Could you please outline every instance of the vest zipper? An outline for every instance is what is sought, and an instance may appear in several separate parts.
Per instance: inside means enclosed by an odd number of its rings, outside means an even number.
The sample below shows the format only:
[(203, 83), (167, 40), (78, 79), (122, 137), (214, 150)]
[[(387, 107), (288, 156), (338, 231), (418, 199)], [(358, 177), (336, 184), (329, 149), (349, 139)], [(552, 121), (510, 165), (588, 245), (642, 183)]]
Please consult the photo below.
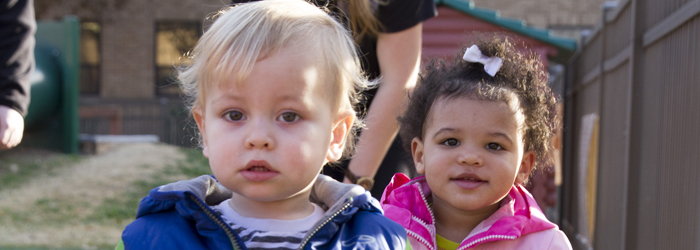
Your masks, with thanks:
[[(489, 235), (478, 239), (464, 246), (457, 248), (457, 250), (462, 250), (471, 247), (484, 241), (492, 239), (511, 240), (517, 238), (516, 236), (500, 235)], [(433, 212), (431, 208), (428, 204), (427, 200), (423, 193), (421, 186), (417, 183), (415, 184), (419, 191), (420, 195), (429, 211), (432, 219), (433, 223), (435, 223), (435, 218)], [(417, 237), (418, 235), (415, 233), (411, 232), (414, 237), (415, 238), (422, 242), (427, 240)], [(432, 245), (427, 244), (425, 245), (433, 249)], [(433, 238), (434, 243), (437, 240)]]
[(471, 247), (484, 241), (492, 239), (507, 240), (512, 240), (518, 237), (514, 236), (502, 235), (490, 235), (482, 238), (477, 239), (466, 245), (458, 248), (457, 250), (462, 250)]
[(423, 200), (426, 207), (427, 207), (431, 217), (433, 224), (435, 224), (435, 218), (432, 209), (429, 205), (420, 185), (420, 184), (417, 183), (415, 184), (418, 189), (422, 199)]
[[(430, 214), (433, 225), (436, 223), (434, 215), (432, 209), (429, 205), (421, 187), (419, 183), (415, 183), (414, 185), (416, 186), (423, 201), (425, 206), (428, 210)], [(421, 224), (425, 227), (429, 223), (426, 223), (419, 218), (412, 216), (412, 218), (420, 219), (418, 220), (424, 223)], [(431, 235), (433, 242), (436, 242), (435, 236), (436, 232), (432, 232)], [(435, 248), (430, 244), (426, 244), (427, 247), (428, 245), (431, 249)], [(427, 241), (427, 238), (423, 240)], [(426, 229), (430, 229), (428, 228), (426, 227)], [(418, 237), (414, 237), (417, 238), (418, 240)]]
[(416, 233), (412, 231), (408, 230), (406, 230), (407, 234), (411, 236), (419, 241), (428, 247), (429, 249), (434, 250), (434, 248), (427, 240), (422, 237), (421, 237)]
[(301, 243), (299, 249), (303, 249), (313, 235), (318, 232), (321, 228), (327, 224), (334, 218), (340, 214), (340, 213), (352, 205), (353, 200), (352, 196), (346, 200), (346, 201), (343, 206), (339, 209), (333, 214), (325, 220), (317, 227), (312, 230), (310, 234), (309, 233)]
[(231, 229), (216, 215), (209, 211), (208, 206), (204, 205), (198, 198), (192, 195), (188, 195), (188, 199), (189, 198), (195, 202), (209, 218), (213, 220), (218, 226), (222, 228), (230, 240), (234, 250), (237, 250), (242, 249), (241, 248), (235, 238), (235, 236)]

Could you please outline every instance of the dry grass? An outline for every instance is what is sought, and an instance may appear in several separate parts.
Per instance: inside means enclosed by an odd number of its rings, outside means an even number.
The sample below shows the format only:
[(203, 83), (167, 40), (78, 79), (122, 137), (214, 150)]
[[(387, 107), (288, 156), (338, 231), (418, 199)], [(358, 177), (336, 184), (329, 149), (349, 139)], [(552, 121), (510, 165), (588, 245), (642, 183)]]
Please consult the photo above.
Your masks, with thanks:
[(206, 161), (198, 151), (161, 144), (129, 144), (121, 145), (102, 155), (88, 156), (73, 156), (37, 151), (3, 152), (0, 156), (0, 178), (18, 180), (0, 183), (0, 249), (24, 248), (29, 249), (113, 249), (117, 242), (124, 227), (133, 220), (138, 202), (151, 189), (159, 185), (174, 181), (208, 173), (208, 167)]

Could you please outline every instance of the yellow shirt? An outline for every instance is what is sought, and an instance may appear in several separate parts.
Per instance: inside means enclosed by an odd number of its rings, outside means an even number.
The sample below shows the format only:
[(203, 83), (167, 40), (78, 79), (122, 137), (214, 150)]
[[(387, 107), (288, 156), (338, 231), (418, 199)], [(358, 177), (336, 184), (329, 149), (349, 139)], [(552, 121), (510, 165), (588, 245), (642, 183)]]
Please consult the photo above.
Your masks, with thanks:
[(440, 236), (441, 235), (436, 235), (437, 244), (438, 250), (456, 250), (459, 246), (460, 243), (454, 242)]

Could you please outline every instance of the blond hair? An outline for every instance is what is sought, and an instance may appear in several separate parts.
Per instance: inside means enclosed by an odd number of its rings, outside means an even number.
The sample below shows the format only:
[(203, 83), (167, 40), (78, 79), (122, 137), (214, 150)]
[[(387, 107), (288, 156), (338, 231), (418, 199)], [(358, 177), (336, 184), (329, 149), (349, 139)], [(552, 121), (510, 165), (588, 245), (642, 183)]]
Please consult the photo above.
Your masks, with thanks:
[(363, 0), (336, 0), (335, 5), (345, 5), (347, 8), (347, 17), (349, 25), (348, 25), (353, 33), (356, 42), (360, 42), (365, 37), (376, 37), (381, 31), (382, 33), (384, 27), (375, 15), (374, 5), (385, 4), (383, 1)]
[[(333, 105), (334, 111), (351, 110), (358, 103), (359, 91), (367, 87), (367, 80), (361, 69), (355, 45), (348, 31), (339, 23), (320, 9), (302, 0), (267, 0), (236, 5), (222, 10), (214, 16), (215, 21), (203, 35), (189, 55), (189, 64), (181, 67), (178, 71), (178, 79), (190, 109), (204, 108), (204, 95), (209, 87), (234, 80), (238, 84), (245, 82), (256, 61), (274, 54), (283, 48), (300, 44), (309, 44), (304, 48), (313, 48), (320, 52), (324, 60), (320, 63), (326, 67), (332, 96), (331, 100), (338, 100)], [(353, 133), (348, 133), (346, 155), (352, 149)], [(354, 126), (360, 126), (359, 120)]]

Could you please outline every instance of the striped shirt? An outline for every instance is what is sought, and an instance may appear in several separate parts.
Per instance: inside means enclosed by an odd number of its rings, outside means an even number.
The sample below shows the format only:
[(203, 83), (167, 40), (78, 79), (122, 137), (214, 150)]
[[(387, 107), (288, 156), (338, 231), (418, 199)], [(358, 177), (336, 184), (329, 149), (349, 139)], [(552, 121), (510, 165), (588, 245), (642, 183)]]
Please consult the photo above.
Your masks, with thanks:
[(243, 217), (230, 207), (229, 203), (229, 199), (211, 208), (220, 215), (224, 220), (241, 238), (247, 248), (252, 250), (261, 249), (277, 249), (281, 250), (288, 249), (298, 249), (304, 237), (317, 221), (321, 220), (324, 214), (324, 210), (315, 204), (313, 204), (315, 209), (312, 214), (304, 218), (292, 220), (258, 219), (259, 218)]

